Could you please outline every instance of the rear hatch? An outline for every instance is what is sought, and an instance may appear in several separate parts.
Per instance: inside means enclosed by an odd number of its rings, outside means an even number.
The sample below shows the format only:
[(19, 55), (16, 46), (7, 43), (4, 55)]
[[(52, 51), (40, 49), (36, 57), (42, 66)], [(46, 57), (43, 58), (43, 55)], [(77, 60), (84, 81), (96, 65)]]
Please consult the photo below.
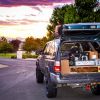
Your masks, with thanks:
[(100, 23), (82, 23), (78, 24), (67, 24), (63, 25), (63, 30), (62, 30), (63, 32), (61, 36), (61, 74), (64, 76), (71, 74), (72, 77), (72, 74), (83, 74), (87, 76), (87, 74), (94, 73), (92, 74), (97, 73), (99, 73), (100, 71), (100, 42), (99, 44), (100, 38)]
[(89, 40), (95, 40), (99, 41), (100, 39), (100, 23), (81, 23), (79, 24), (67, 24), (63, 25), (63, 29), (62, 32), (63, 30), (61, 37), (62, 40), (64, 41), (68, 40), (66, 41), (70, 40), (68, 41), (72, 40), (70, 41), (74, 40), (78, 41), (79, 40), (86, 40), (84, 41)]

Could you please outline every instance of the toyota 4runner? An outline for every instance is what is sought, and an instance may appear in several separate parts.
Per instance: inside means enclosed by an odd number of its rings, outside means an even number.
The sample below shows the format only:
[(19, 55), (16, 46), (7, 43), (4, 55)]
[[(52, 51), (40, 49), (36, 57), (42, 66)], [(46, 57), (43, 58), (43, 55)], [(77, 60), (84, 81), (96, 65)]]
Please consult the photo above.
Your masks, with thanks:
[(84, 87), (86, 90), (87, 88), (94, 94), (100, 94), (100, 23), (79, 23), (77, 24), (64, 24), (62, 28), (62, 34), (58, 37), (51, 41), (47, 43), (43, 50), (38, 57), (36, 63), (36, 77), (37, 83), (43, 83), (44, 79), (45, 80), (46, 90), (46, 96), (49, 98), (56, 97), (57, 95), (57, 87), (59, 86), (63, 86), (68, 85), (72, 87)]

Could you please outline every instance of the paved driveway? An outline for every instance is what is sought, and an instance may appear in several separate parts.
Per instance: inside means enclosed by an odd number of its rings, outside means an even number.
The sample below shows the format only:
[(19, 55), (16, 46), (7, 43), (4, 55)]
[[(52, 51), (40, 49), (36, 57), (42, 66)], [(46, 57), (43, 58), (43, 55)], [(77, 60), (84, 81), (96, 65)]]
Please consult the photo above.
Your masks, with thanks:
[[(35, 74), (35, 60), (30, 59), (26, 60), (7, 59), (4, 59), (0, 58), (0, 100), (49, 100), (45, 95), (45, 85), (43, 84), (38, 84), (36, 83)], [(100, 96), (95, 96), (90, 93), (91, 92), (85, 92), (80, 89), (73, 89), (69, 87), (58, 88), (58, 94), (57, 98), (50, 99), (53, 100), (99, 100), (100, 98)]]

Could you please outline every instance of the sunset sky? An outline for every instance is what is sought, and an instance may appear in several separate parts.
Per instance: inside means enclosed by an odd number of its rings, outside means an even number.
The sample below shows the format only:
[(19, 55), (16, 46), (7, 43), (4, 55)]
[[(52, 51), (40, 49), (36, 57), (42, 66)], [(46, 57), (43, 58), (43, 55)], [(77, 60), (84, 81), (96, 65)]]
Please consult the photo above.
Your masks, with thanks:
[(0, 37), (3, 36), (8, 37), (12, 38), (11, 37), (15, 38), (18, 37), (25, 38), (31, 36), (35, 37), (36, 38), (41, 38), (46, 35), (47, 30), (46, 29), (47, 26), (49, 22), (49, 20), (51, 16), (52, 12), (55, 7), (57, 7), (61, 6), (65, 4), (69, 4), (74, 2), (74, 0), (0, 0)]

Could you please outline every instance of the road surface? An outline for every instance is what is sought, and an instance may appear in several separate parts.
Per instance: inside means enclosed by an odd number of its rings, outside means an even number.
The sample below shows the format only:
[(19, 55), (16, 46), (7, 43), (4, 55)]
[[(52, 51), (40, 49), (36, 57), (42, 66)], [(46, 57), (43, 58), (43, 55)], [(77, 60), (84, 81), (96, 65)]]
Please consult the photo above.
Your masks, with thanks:
[[(36, 83), (35, 72), (35, 60), (24, 60), (8, 59), (4, 59), (0, 58), (0, 100), (50, 100), (45, 95), (45, 85), (43, 84), (38, 84)], [(100, 96), (97, 96), (93, 95), (89, 92), (82, 91), (82, 89), (73, 89), (69, 87), (58, 88), (58, 93), (57, 98), (50, 99), (53, 100), (99, 100), (100, 98)]]

